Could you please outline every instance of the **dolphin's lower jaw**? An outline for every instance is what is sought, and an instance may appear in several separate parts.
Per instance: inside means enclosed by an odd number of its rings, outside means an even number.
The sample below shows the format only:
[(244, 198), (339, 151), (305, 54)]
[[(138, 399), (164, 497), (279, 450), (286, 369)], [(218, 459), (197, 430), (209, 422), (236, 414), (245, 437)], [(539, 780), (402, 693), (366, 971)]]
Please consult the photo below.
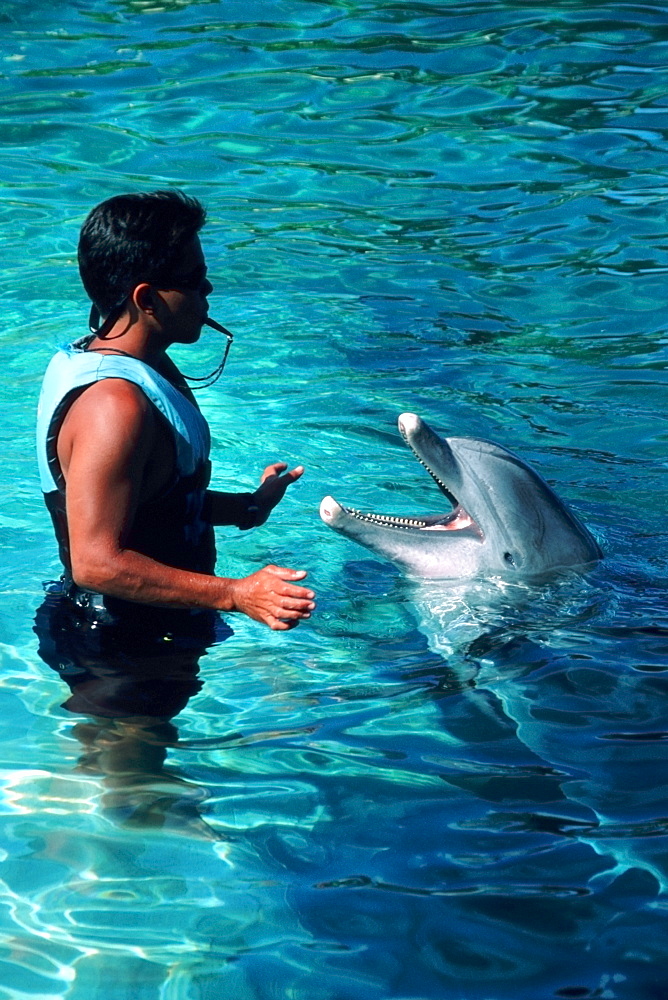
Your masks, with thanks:
[[(436, 515), (422, 518), (394, 517), (363, 512), (343, 506), (329, 495), (320, 504), (320, 516), (329, 527), (383, 557), (392, 560), (412, 575), (434, 579), (444, 578), (459, 579), (475, 577), (479, 570), (479, 551), (483, 541), (480, 530), (460, 506), (448, 515)], [(456, 535), (459, 545), (450, 547), (449, 559), (443, 559), (443, 547), (438, 542), (454, 541)]]
[(384, 515), (363, 511), (344, 506), (329, 496), (323, 499), (320, 508), (321, 518), (333, 529), (343, 531), (346, 518), (351, 518), (365, 524), (373, 525), (377, 527), (410, 532), (417, 531), (455, 531), (471, 528), (482, 541), (482, 532), (464, 508), (459, 504), (447, 515), (431, 515), (418, 518)]
[(513, 454), (491, 442), (470, 438), (442, 439), (416, 414), (402, 414), (398, 420), (399, 430), (414, 455), (427, 470), (451, 508), (447, 513), (416, 517), (379, 515), (343, 506), (330, 496), (321, 501), (320, 516), (329, 527), (402, 566), (411, 574), (434, 579), (465, 579), (480, 576), (519, 576), (540, 578), (566, 568), (587, 565), (602, 556), (596, 542), (538, 474)]

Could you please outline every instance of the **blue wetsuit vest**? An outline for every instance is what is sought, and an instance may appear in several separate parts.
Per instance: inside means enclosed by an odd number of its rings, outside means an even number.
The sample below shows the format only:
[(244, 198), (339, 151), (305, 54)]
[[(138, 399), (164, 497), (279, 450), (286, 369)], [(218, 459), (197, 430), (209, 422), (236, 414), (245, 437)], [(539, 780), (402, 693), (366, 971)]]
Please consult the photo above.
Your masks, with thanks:
[[(45, 374), (39, 403), (37, 426), (37, 449), (41, 484), (46, 504), (52, 518), (67, 582), (71, 581), (71, 567), (65, 505), (65, 482), (57, 459), (56, 442), (60, 427), (70, 405), (87, 386), (106, 378), (120, 378), (138, 385), (161, 416), (174, 444), (175, 472), (174, 479), (161, 495), (139, 506), (128, 536), (124, 540), (125, 546), (169, 566), (209, 574), (214, 572), (216, 556), (213, 529), (204, 516), (205, 495), (210, 475), (210, 436), (207, 423), (195, 405), (169, 382), (148, 365), (133, 357), (85, 351), (86, 338), (59, 350), (51, 361)], [(105, 598), (103, 603), (116, 605), (129, 603)], [(78, 604), (92, 603), (78, 600)]]

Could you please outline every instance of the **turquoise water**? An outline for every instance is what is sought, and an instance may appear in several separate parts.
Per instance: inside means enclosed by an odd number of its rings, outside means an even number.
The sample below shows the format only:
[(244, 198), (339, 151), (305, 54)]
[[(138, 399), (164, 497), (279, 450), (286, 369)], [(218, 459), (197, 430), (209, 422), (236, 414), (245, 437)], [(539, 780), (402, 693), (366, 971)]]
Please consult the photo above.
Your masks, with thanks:
[[(23, 3), (0, 1), (2, 157), (0, 168), (3, 446), (0, 728), (0, 997), (81, 1000), (545, 1000), (552, 997), (660, 1000), (668, 977), (666, 745), (668, 620), (666, 609), (666, 294), (668, 267), (668, 6), (660, 3), (436, 3), (107, 0)], [(32, 628), (43, 582), (58, 573), (55, 548), (38, 490), (32, 438), (39, 379), (54, 346), (84, 330), (87, 311), (74, 264), (78, 227), (91, 205), (115, 192), (178, 185), (206, 202), (211, 217), (203, 238), (215, 286), (210, 312), (236, 334), (225, 378), (200, 396), (213, 430), (216, 483), (247, 490), (269, 460), (303, 461), (308, 472), (267, 525), (253, 533), (220, 532), (220, 573), (239, 574), (268, 561), (307, 569), (320, 598), (317, 616), (285, 636), (234, 617), (234, 636), (209, 650), (200, 665), (201, 689), (169, 724), (100, 721), (66, 711), (67, 686), (40, 661)], [(316, 512), (326, 493), (359, 507), (397, 513), (434, 509), (435, 490), (399, 440), (395, 417), (409, 409), (443, 432), (494, 438), (535, 464), (595, 533), (607, 557), (590, 575), (531, 593), (418, 585), (325, 528)], [(215, 365), (221, 345), (209, 334), (180, 356), (187, 373), (204, 374)]]

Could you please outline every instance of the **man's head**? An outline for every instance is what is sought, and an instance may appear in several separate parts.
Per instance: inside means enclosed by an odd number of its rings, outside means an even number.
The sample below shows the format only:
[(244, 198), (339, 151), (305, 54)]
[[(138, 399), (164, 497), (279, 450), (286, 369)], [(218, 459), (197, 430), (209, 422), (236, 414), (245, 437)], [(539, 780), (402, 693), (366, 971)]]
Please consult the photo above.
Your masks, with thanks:
[(120, 307), (140, 282), (162, 282), (182, 272), (181, 260), (185, 251), (193, 242), (206, 220), (205, 210), (198, 201), (176, 190), (114, 196), (91, 210), (81, 230), (78, 250), (79, 270), (85, 290), (103, 317)]

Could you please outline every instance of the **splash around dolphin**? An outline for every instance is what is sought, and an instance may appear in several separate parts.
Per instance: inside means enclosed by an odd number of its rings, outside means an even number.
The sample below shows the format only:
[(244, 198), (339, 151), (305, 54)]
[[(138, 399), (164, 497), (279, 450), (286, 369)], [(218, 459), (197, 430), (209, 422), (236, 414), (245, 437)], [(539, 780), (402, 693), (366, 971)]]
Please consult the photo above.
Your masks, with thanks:
[(584, 568), (603, 556), (594, 538), (541, 477), (532, 468), (508, 450), (490, 441), (466, 437), (441, 438), (417, 414), (405, 413), (398, 418), (398, 428), (409, 448), (429, 473), (448, 502), (448, 511), (428, 516), (396, 517), (363, 512), (341, 505), (330, 496), (323, 498), (319, 515), (329, 527), (401, 566), (409, 575), (429, 579), (462, 580), (495, 576), (526, 580), (545, 579), (567, 569)]

